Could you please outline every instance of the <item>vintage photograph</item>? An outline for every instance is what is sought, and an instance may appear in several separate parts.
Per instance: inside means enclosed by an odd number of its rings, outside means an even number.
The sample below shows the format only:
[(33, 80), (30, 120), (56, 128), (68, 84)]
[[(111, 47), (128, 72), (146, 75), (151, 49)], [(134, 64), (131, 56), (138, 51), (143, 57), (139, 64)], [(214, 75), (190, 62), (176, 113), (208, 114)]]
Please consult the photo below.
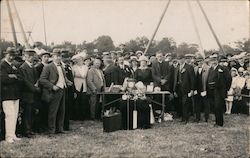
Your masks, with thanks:
[(244, 158), (250, 157), (250, 11), (250, 0), (0, 0), (0, 157), (40, 157), (143, 158)]

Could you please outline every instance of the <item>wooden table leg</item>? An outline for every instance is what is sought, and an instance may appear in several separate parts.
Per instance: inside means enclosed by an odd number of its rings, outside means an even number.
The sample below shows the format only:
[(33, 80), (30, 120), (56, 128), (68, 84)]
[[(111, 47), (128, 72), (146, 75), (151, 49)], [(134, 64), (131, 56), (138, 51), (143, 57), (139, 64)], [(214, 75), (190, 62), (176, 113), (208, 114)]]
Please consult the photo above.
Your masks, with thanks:
[(162, 121), (164, 121), (164, 117), (165, 109), (165, 95), (166, 94), (162, 93), (162, 117), (161, 115)]
[(130, 113), (129, 108), (129, 100), (131, 99), (127, 98), (127, 130), (129, 130), (129, 119), (130, 121), (129, 116), (129, 111)]
[(104, 115), (104, 111), (105, 109), (104, 110), (105, 106), (105, 94), (102, 94), (102, 119)]

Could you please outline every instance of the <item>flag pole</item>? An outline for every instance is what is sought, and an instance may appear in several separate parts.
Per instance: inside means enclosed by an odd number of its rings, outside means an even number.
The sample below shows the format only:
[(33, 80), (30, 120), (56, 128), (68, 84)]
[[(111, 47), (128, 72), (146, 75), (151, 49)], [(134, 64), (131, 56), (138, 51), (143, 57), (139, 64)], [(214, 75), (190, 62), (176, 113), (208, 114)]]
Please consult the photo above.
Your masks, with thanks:
[(170, 4), (171, 0), (169, 0), (165, 7), (163, 12), (160, 18), (156, 28), (149, 42), (148, 43), (144, 52), (144, 56), (146, 54), (152, 42), (153, 41), (156, 34), (162, 21), (165, 14)]

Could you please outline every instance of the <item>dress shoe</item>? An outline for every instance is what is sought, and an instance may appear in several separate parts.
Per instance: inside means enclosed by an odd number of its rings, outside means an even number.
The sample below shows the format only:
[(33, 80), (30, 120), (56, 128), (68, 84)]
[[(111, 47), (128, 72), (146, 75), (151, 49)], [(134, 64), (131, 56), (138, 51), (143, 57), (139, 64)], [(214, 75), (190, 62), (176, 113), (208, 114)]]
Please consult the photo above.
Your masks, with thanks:
[(25, 134), (24, 133), (24, 137), (30, 138), (34, 138), (32, 137), (34, 136), (29, 133)]
[(12, 139), (15, 141), (19, 141), (23, 139), (16, 137), (15, 137)]
[(194, 122), (199, 123), (200, 119), (195, 119)]
[(4, 141), (7, 143), (11, 143), (10, 144), (14, 143), (14, 140), (12, 138), (8, 138)]
[(222, 125), (214, 124), (214, 127), (219, 128), (217, 127), (222, 127)]
[(64, 131), (57, 131), (56, 134), (66, 134), (66, 132)]

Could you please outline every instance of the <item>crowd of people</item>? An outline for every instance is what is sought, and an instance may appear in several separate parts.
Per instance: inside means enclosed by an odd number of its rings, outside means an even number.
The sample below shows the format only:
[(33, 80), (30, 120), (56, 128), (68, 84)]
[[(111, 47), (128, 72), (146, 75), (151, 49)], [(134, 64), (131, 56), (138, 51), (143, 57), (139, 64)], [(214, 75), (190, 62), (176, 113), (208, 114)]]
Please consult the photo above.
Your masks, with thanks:
[[(132, 79), (138, 82), (142, 82), (144, 86), (152, 85), (163, 91), (168, 91), (171, 93), (167, 97), (166, 107), (164, 111), (172, 115), (176, 118), (180, 117), (184, 125), (190, 121), (190, 116), (193, 116), (195, 122), (203, 121), (208, 122), (210, 118), (210, 113), (215, 113), (215, 127), (224, 125), (223, 114), (240, 113), (249, 114), (248, 98), (250, 87), (250, 77), (249, 54), (243, 52), (241, 56), (224, 56), (215, 54), (205, 57), (191, 54), (181, 55), (173, 57), (171, 53), (161, 52), (157, 52), (151, 56), (145, 56), (142, 51), (132, 52), (124, 52), (118, 51), (104, 52), (100, 55), (91, 55), (84, 49), (73, 54), (65, 49), (60, 49), (56, 48), (51, 52), (32, 49), (26, 49), (21, 53), (23, 58), (17, 58), (17, 51), (13, 48), (7, 48), (1, 63), (1, 135), (6, 142), (11, 143), (20, 140), (20, 136), (31, 138), (37, 133), (44, 133), (48, 135), (61, 134), (70, 129), (70, 120), (101, 120), (103, 111), (100, 103), (102, 100), (99, 94), (109, 87), (115, 85), (123, 85), (128, 79)], [(136, 107), (143, 112), (138, 117), (142, 116), (141, 123), (141, 128), (150, 128), (149, 110), (149, 105), (153, 104), (153, 111), (155, 116), (160, 108), (156, 105), (145, 100), (142, 96)], [(122, 101), (117, 109), (124, 111)], [(114, 96), (107, 96), (107, 100), (115, 100)], [(204, 111), (204, 119), (200, 116)], [(156, 96), (156, 100), (161, 100), (161, 98)]]

